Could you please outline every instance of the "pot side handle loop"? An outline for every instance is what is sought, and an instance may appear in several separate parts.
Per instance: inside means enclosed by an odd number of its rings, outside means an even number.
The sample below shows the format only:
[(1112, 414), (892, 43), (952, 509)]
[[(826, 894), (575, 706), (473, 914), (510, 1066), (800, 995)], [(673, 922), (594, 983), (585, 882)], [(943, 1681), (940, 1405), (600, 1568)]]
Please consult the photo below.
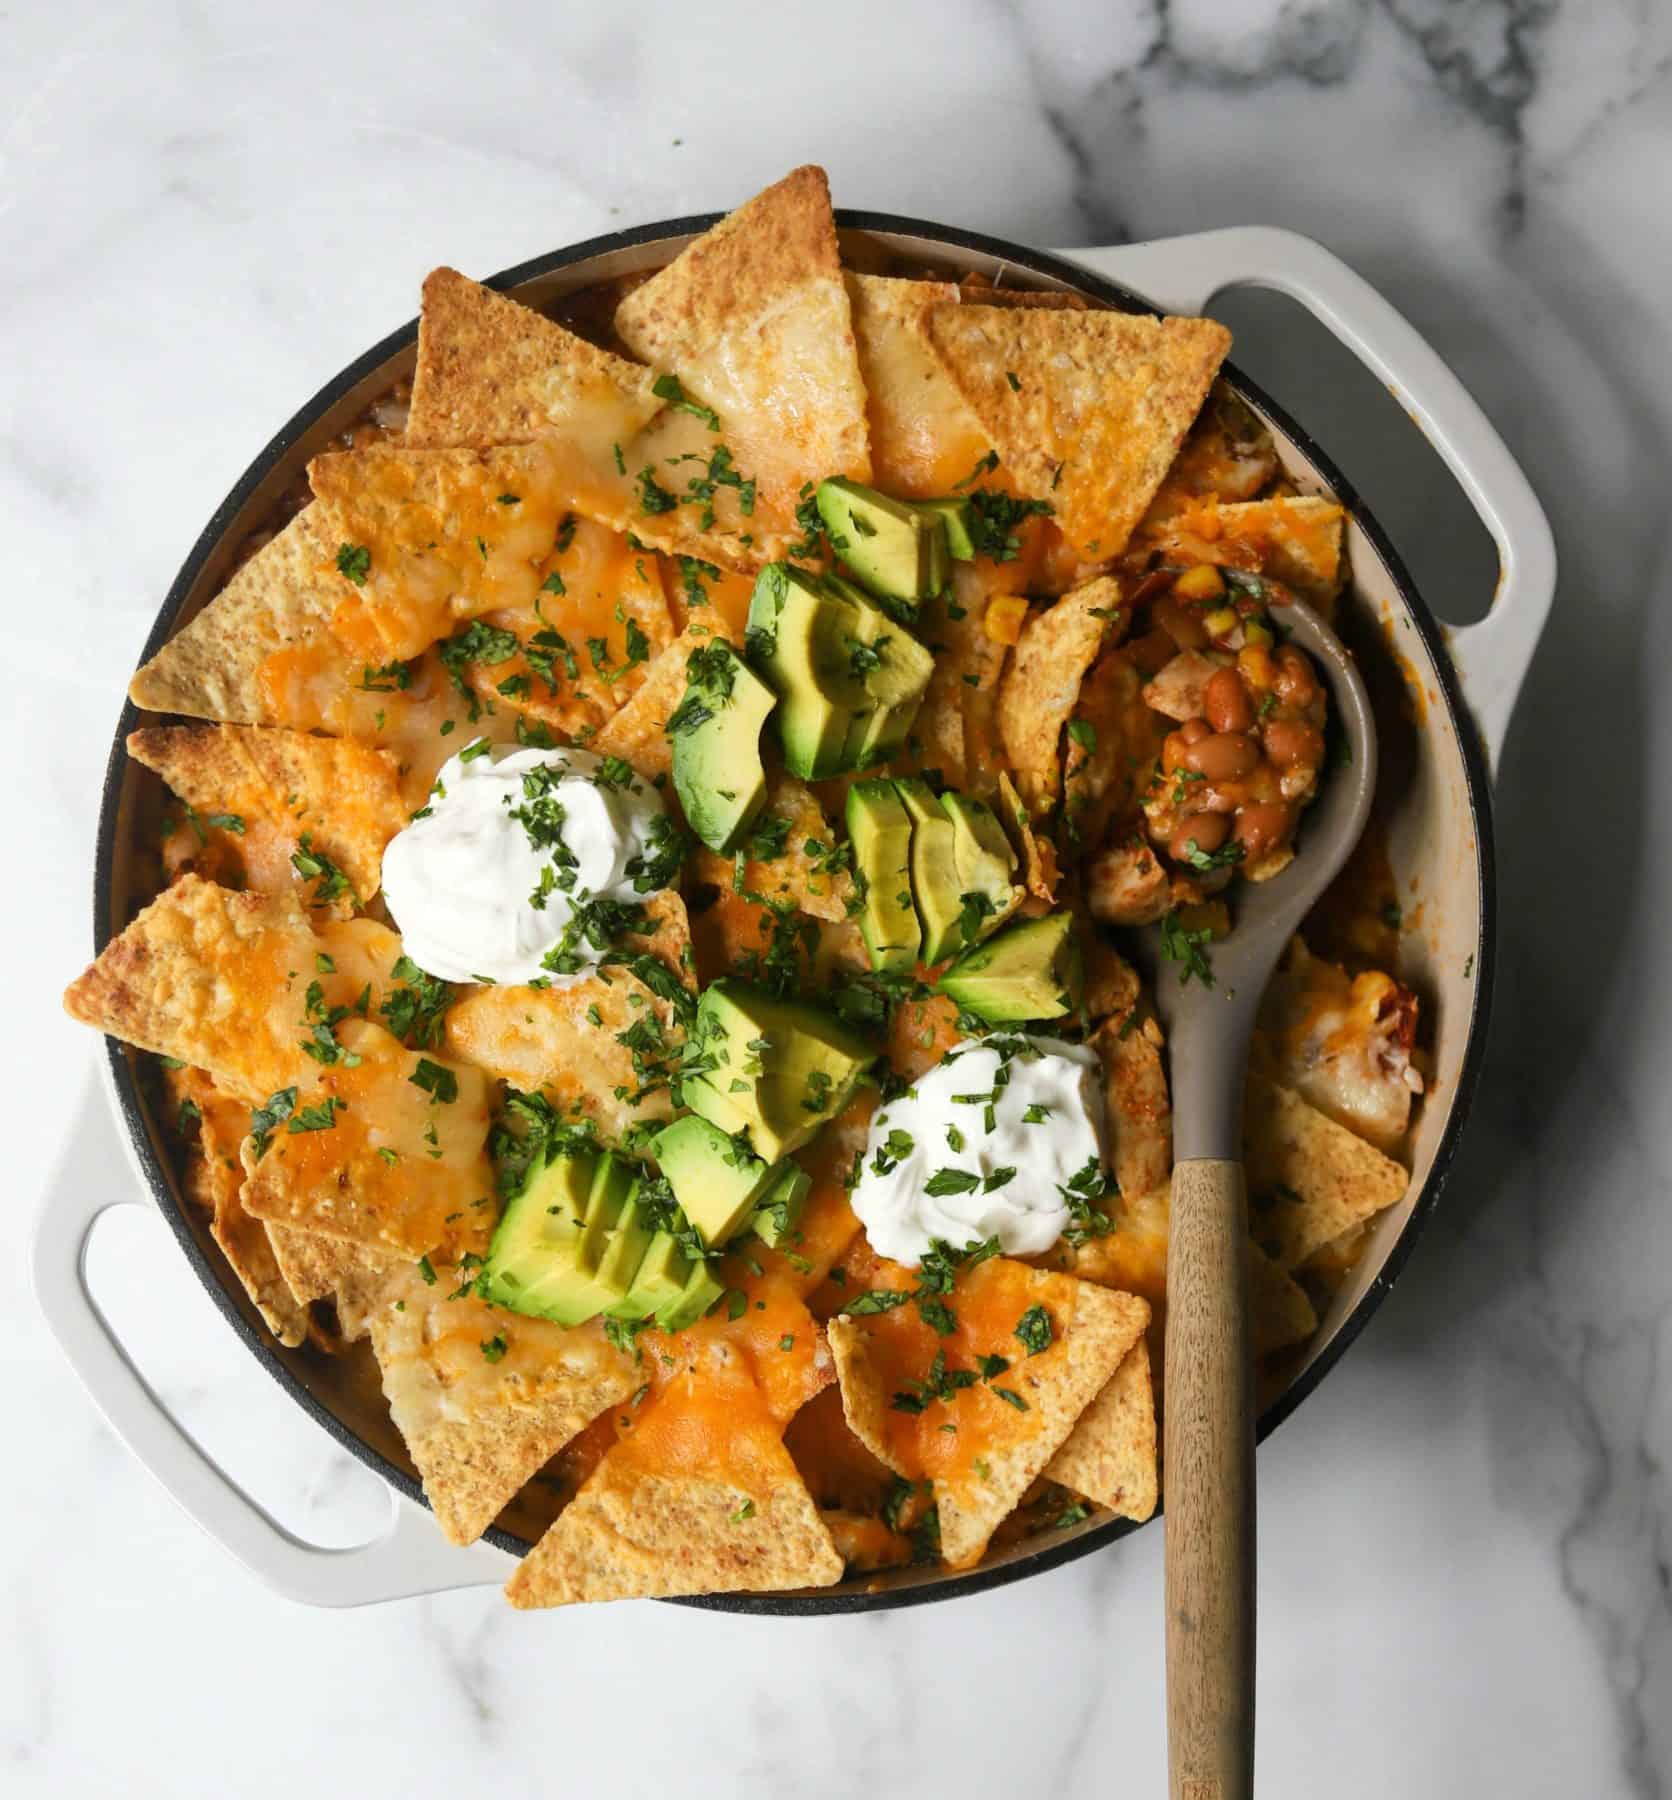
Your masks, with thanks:
[(1426, 435), (1470, 499), (1497, 546), (1501, 571), (1491, 611), (1477, 624), (1447, 629), (1450, 652), (1494, 772), (1513, 707), (1550, 610), (1556, 581), (1556, 555), (1549, 522), (1524, 473), (1476, 401), (1432, 347), (1380, 293), (1333, 253), (1303, 235), (1270, 227), (1240, 227), (1125, 246), (1065, 250), (1060, 255), (1128, 287), (1169, 312), (1196, 314), (1227, 287), (1256, 285), (1295, 298), (1373, 371)]
[(427, 1511), (390, 1490), (391, 1509), (385, 1531), (367, 1543), (338, 1549), (311, 1545), (283, 1528), (212, 1459), (178, 1423), (132, 1361), (89, 1290), (85, 1252), (98, 1221), (115, 1206), (146, 1203), (115, 1133), (106, 1098), (89, 1082), (70, 1142), (45, 1196), (30, 1252), (36, 1300), (62, 1350), (113, 1431), (175, 1500), (211, 1537), (274, 1591), (299, 1602), (322, 1607), (349, 1607), (507, 1579), (515, 1558), (484, 1543), (463, 1549), (444, 1542)]

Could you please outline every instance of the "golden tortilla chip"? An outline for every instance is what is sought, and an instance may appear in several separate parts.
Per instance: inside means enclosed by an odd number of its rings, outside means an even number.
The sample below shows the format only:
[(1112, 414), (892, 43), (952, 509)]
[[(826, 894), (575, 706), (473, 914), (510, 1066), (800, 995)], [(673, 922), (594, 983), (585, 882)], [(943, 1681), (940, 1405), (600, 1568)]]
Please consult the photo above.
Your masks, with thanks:
[(411, 448), (486, 447), (526, 442), (548, 434), (567, 437), (586, 453), (604, 460), (614, 444), (629, 444), (660, 409), (651, 371), (592, 345), (536, 311), (444, 267), (434, 270), (423, 283), (417, 360), (406, 439)]
[(1290, 1089), (1252, 1075), (1245, 1110), (1245, 1149), (1253, 1236), (1284, 1270), (1291, 1270), (1349, 1228), (1400, 1200), (1409, 1182), (1406, 1169), (1310, 1105)]
[[(483, 988), (456, 1002), (447, 1015), (448, 1050), (524, 1091), (544, 1093), (564, 1116), (590, 1117), (605, 1140), (616, 1141), (636, 1124), (670, 1117), (669, 1078), (685, 1037), (673, 1007), (621, 966), (611, 966), (568, 985), (545, 989), (505, 985)], [(675, 894), (651, 896), (651, 904), (683, 916), (683, 904)], [(690, 982), (690, 971), (675, 964), (680, 981)]]
[(331, 1065), (315, 1065), (264, 1109), (241, 1148), (246, 1173), (243, 1206), (253, 1217), (343, 1238), (380, 1253), (418, 1259), (447, 1242), (480, 1236), (496, 1217), (494, 1175), (484, 1150), (490, 1119), (490, 1082), (480, 1069), (409, 1050), (378, 1026), (350, 1018), (336, 1027), (337, 1041), (346, 1055)]
[(1125, 651), (1106, 649), (1084, 679), (1067, 732), (1063, 768), (1064, 819), (1072, 843), (1089, 847), (1101, 844), (1113, 820), (1137, 811), (1141, 776), (1146, 779), (1160, 753), (1164, 732), (1143, 697), (1141, 676)]
[(990, 451), (987, 436), (931, 347), (927, 332), (928, 312), (938, 304), (956, 304), (960, 293), (955, 284), (848, 273), (847, 280), (860, 367), (866, 392), (873, 482), (888, 493), (905, 498), (937, 497), (950, 493)]
[(1081, 1415), (1065, 1442), (1045, 1469), (1045, 1478), (1060, 1483), (1120, 1516), (1142, 1521), (1152, 1516), (1158, 1499), (1158, 1473), (1156, 1419), (1148, 1347), (1141, 1338), (1123, 1359), (1113, 1375)]
[(392, 1276), (411, 1265), (408, 1258), (383, 1255), (344, 1239), (292, 1226), (268, 1222), (266, 1229), (274, 1258), (288, 1290), (299, 1305), (308, 1306), (315, 1301), (330, 1300), (334, 1316), (334, 1330), (325, 1330), (316, 1316), (310, 1320), (313, 1342), (333, 1351), (366, 1335), (372, 1313), (381, 1305)]
[(190, 874), (163, 893), (128, 926), (65, 993), (65, 1006), (71, 1017), (139, 1047), (208, 1071), (227, 1092), (258, 1102), (292, 1078), (297, 1067), (304, 991), (314, 972), (314, 940), (295, 894), (235, 893)]
[(239, 1145), (248, 1128), (249, 1106), (223, 1095), (203, 1070), (172, 1071), (171, 1084), (198, 1112), (198, 1148), (187, 1190), (211, 1211), (211, 1235), (277, 1341), (291, 1348), (300, 1345), (308, 1336), (308, 1312), (291, 1293), (278, 1265), (265, 1225), (245, 1214), (240, 1198), (245, 1176), (239, 1157)]
[(755, 482), (753, 512), (731, 518), (737, 490), (723, 488), (709, 497), (725, 525), (755, 538), (746, 551), (756, 563), (778, 556), (804, 534), (794, 519), (804, 484), (838, 474), (870, 480), (866, 399), (824, 171), (810, 166), (796, 170), (734, 211), (623, 300), (615, 313), (615, 331), (632, 352), (659, 370), (674, 374), (691, 400), (717, 413), (717, 430), (686, 412), (668, 414), (633, 452), (657, 468), (703, 444), (725, 446), (737, 471)]
[(1190, 505), (1166, 520), (1153, 534), (1153, 540), (1166, 555), (1259, 572), (1280, 582), (1328, 614), (1343, 581), (1342, 547), (1345, 513), (1339, 503), (1321, 496), (1291, 495), (1229, 505), (1212, 498)]
[(426, 1496), (444, 1535), (456, 1545), (474, 1542), (540, 1467), (608, 1408), (626, 1401), (643, 1379), (629, 1356), (608, 1342), (598, 1322), (573, 1330), (489, 1306), (472, 1295), (449, 1297), (444, 1278), (431, 1286), (410, 1269), (401, 1275), (369, 1322), (371, 1338), (393, 1420), (418, 1468)]
[(1127, 623), (1119, 582), (1103, 576), (1066, 595), (1027, 621), (998, 690), (997, 724), (1018, 791), (1033, 813), (1048, 811), (1059, 799), (1062, 781), (1061, 739), (1079, 700), (1084, 679), (1107, 642), (1118, 639)]
[(1010, 308), (966, 304), (934, 307), (929, 318), (930, 340), (1024, 494), (1051, 503), (1065, 536), (1087, 561), (1120, 555), (1178, 450), (1230, 345), (1230, 334), (1213, 320), (1035, 307)]
[(402, 802), (396, 759), (371, 745), (283, 730), (223, 724), (142, 729), (129, 734), (128, 753), (154, 771), (208, 825), (234, 833), (248, 886), (264, 893), (295, 888), (299, 877), (290, 859), (305, 835), (311, 851), (329, 858), (347, 878), (353, 892), (327, 904), (345, 914), (378, 892), (384, 846), (408, 823), (410, 809)]
[(1318, 1328), (1318, 1317), (1305, 1290), (1255, 1243), (1249, 1243), (1250, 1323), (1253, 1353), (1259, 1358), (1307, 1341)]
[(1033, 829), (1028, 808), (1023, 804), (1007, 771), (1000, 771), (998, 779), (1000, 815), (1012, 829), (1010, 833), (1021, 854), (1024, 884), (1031, 895), (1050, 904), (1054, 902), (1060, 874), (1056, 845), (1050, 837)]
[(1109, 1161), (1123, 1194), (1139, 1194), (1167, 1184), (1172, 1168), (1171, 1110), (1166, 1074), (1161, 1055), (1163, 1039), (1160, 1027), (1148, 1009), (1134, 1009), (1106, 1020), (1090, 1040), (1103, 1065), (1105, 1112), (1109, 1141)]
[(671, 749), (665, 726), (684, 696), (687, 684), (686, 665), (692, 650), (706, 647), (727, 635), (705, 622), (691, 625), (653, 659), (643, 684), (587, 745), (598, 754), (622, 756), (645, 778), (671, 775)]
[(831, 1585), (842, 1577), (843, 1561), (782, 1441), (782, 1433), (740, 1357), (679, 1375), (662, 1396), (645, 1406), (510, 1580), (506, 1596), (520, 1609), (614, 1599), (726, 1592), (756, 1592)]
[(313, 507), (308, 507), (241, 566), (217, 595), (131, 678), (128, 695), (136, 705), (157, 712), (255, 724), (284, 724), (261, 677), (270, 657), (329, 641), (330, 619), (338, 601), (339, 583)]
[[(909, 1306), (859, 1318), (838, 1315), (827, 1327), (849, 1426), (872, 1453), (907, 1479), (933, 1481), (944, 1557), (955, 1568), (978, 1562), (992, 1534), (1050, 1462), (1080, 1416), (1143, 1335), (1151, 1310), (1144, 1300), (1000, 1257), (963, 1271), (947, 1300), (956, 1318), (956, 1330), (942, 1337)], [(1006, 1368), (960, 1386), (954, 1373), (975, 1377), (981, 1356), (1004, 1356)], [(1045, 1315), (1046, 1347), (1035, 1351), (1017, 1330), (1038, 1321), (1037, 1308)], [(910, 1286), (909, 1272), (881, 1265), (889, 1287)]]
[(1148, 509), (1141, 530), (1146, 536), (1155, 532), (1162, 522), (1212, 496), (1225, 503), (1252, 500), (1280, 471), (1275, 444), (1268, 429), (1222, 377), (1214, 381), (1207, 400)]
[(916, 766), (939, 770), (948, 785), (984, 796), (995, 791), (1000, 777), (995, 721), (1009, 647), (989, 636), (984, 627), (987, 604), (1017, 581), (1016, 565), (955, 563), (951, 592), (925, 602), (917, 634), (934, 655), (934, 667), (906, 745)]
[[(846, 869), (830, 870), (830, 857), (838, 850), (839, 836), (813, 792), (805, 783), (780, 768), (767, 771), (767, 799), (746, 840), (743, 887), (773, 903), (791, 899), (799, 911), (832, 924), (846, 920), (854, 882)], [(735, 860), (698, 848), (687, 862), (692, 880), (725, 888), (735, 881)], [(772, 852), (776, 854), (756, 855), (753, 851)]]

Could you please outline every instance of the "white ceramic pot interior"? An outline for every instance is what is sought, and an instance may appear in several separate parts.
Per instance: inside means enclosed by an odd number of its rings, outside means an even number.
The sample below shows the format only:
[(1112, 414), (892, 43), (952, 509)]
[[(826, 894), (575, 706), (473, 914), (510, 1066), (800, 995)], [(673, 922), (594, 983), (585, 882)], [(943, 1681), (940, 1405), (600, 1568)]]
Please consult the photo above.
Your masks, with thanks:
[[(1342, 603), (1341, 624), (1376, 690), (1405, 697), (1402, 704), (1378, 705), (1383, 769), (1379, 800), (1406, 920), (1398, 973), (1421, 997), (1434, 1069), (1412, 1142), (1412, 1179), (1406, 1200), (1381, 1216), (1361, 1259), (1288, 1377), (1291, 1386), (1305, 1376), (1371, 1295), (1421, 1199), (1450, 1119), (1476, 1022), (1475, 964), (1481, 948), (1484, 897), (1464, 757), (1437, 667), (1391, 572), (1363, 525), (1354, 518), (1348, 532), (1352, 584)], [(209, 1271), (280, 1370), (335, 1422), (345, 1441), (370, 1451), (409, 1493), (417, 1493), (412, 1467), (387, 1415), (374, 1363), (365, 1345), (340, 1358), (283, 1350), (273, 1343), (193, 1212), (182, 1205), (165, 1138), (148, 1103), (149, 1083), (135, 1085), (151, 1150)], [(269, 520), (279, 496), (299, 478), (308, 460), (413, 369), (411, 345), (390, 355), (299, 430), (244, 502), (226, 519), (170, 629), (191, 616), (221, 586), (246, 536)], [(859, 269), (904, 264), (957, 274), (976, 271), (1020, 287), (1066, 285), (978, 250), (904, 232), (843, 232), (846, 259)], [(604, 252), (513, 288), (517, 297), (542, 308), (603, 281), (665, 263), (688, 239), (672, 236)], [(119, 774), (107, 923), (117, 930), (145, 898), (143, 861), (129, 852), (145, 804), (139, 767), (128, 762)], [(497, 1541), (519, 1549), (538, 1535), (553, 1514), (537, 1483), (506, 1512)], [(1281, 424), (1255, 402), (1277, 439), (1286, 469), (1303, 489), (1328, 490), (1325, 475)], [(1042, 1550), (1110, 1528), (1090, 1523), (1007, 1547), (983, 1567), (1020, 1571)], [(850, 1597), (930, 1589), (955, 1579), (940, 1571), (914, 1570), (847, 1583)]]

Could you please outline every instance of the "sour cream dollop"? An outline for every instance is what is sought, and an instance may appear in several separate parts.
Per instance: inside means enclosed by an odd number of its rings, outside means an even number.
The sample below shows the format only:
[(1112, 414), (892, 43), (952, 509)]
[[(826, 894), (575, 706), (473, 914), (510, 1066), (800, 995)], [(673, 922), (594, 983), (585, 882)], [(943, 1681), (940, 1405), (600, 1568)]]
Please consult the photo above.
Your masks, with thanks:
[(1051, 1038), (1008, 1034), (990, 1040), (961, 1043), (903, 1094), (878, 1109), (870, 1125), (863, 1169), (850, 1201), (876, 1251), (913, 1268), (937, 1238), (959, 1249), (995, 1236), (1007, 1255), (1042, 1253), (1060, 1237), (1071, 1216), (1063, 1188), (1101, 1162), (1102, 1101), (1098, 1059), (1091, 1050)]
[[(448, 980), (518, 983), (549, 975), (555, 986), (575, 977), (549, 972), (543, 960), (561, 941), (579, 903), (600, 898), (643, 901), (634, 879), (643, 877), (671, 828), (656, 790), (621, 763), (573, 748), (485, 749), (472, 744), (442, 766), (426, 810), (386, 846), (382, 874), (383, 893), (409, 955), (427, 973)], [(583, 939), (572, 947), (589, 964), (598, 955)]]

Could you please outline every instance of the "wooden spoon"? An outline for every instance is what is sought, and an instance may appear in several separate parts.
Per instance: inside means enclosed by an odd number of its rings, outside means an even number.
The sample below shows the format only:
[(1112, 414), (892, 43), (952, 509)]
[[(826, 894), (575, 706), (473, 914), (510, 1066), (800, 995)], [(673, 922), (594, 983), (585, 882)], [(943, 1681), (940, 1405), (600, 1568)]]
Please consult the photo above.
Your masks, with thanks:
[(1161, 926), (1145, 929), (1138, 945), (1169, 1038), (1174, 1140), (1167, 1277), (1164, 1402), (1165, 1587), (1170, 1793), (1174, 1800), (1246, 1800), (1253, 1792), (1255, 1604), (1254, 1391), (1248, 1312), (1247, 1204), (1242, 1152), (1242, 1110), (1249, 1042), (1258, 1005), (1281, 950), (1356, 845), (1368, 817), (1378, 765), (1374, 723), (1362, 681), (1346, 649), (1311, 608), (1298, 601), (1281, 609), (1281, 623), (1321, 667), (1349, 760), (1324, 773), (1319, 799), (1303, 814), (1296, 860), (1272, 880), (1239, 888), (1234, 931), (1211, 951), (1212, 985), (1181, 978), (1181, 964), (1166, 957)]

